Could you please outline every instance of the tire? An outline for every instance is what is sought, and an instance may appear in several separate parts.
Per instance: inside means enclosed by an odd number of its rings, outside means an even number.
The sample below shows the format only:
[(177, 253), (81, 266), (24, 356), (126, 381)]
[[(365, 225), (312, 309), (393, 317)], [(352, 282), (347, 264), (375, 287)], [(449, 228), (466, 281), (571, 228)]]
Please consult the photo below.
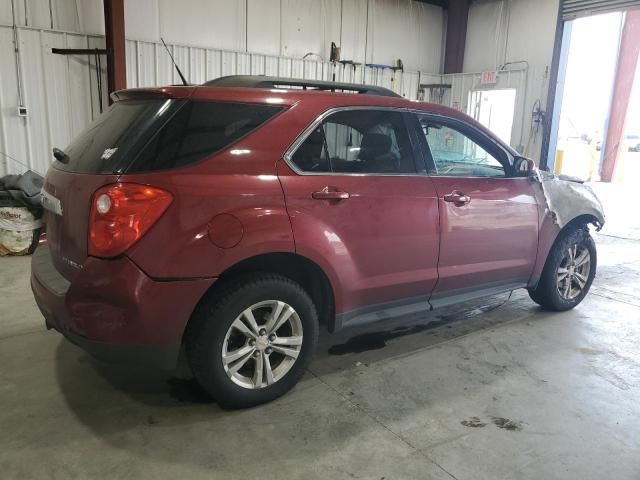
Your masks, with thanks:
[[(595, 244), (586, 227), (562, 232), (550, 251), (538, 284), (535, 288), (528, 291), (532, 300), (544, 308), (555, 311), (565, 311), (573, 308), (581, 302), (588, 292), (595, 277), (597, 262), (597, 254)], [(579, 266), (571, 266), (585, 261), (582, 257), (584, 251), (588, 252), (588, 265), (584, 263)], [(572, 247), (574, 251), (574, 256), (576, 261), (572, 262), (570, 256)], [(563, 281), (558, 280), (565, 274)]]
[[(196, 380), (223, 408), (246, 408), (270, 401), (286, 393), (300, 380), (309, 364), (316, 347), (318, 334), (318, 318), (315, 306), (306, 291), (298, 284), (288, 278), (275, 274), (258, 273), (237, 277), (209, 297), (205, 297), (194, 313), (186, 335), (186, 348), (187, 358)], [(271, 325), (275, 328), (270, 336), (261, 331), (270, 325), (270, 318), (279, 312), (278, 319), (288, 317), (279, 327), (277, 319)], [(242, 353), (237, 362), (228, 360)], [(249, 357), (243, 353), (251, 350)], [(297, 357), (292, 357), (296, 350)]]

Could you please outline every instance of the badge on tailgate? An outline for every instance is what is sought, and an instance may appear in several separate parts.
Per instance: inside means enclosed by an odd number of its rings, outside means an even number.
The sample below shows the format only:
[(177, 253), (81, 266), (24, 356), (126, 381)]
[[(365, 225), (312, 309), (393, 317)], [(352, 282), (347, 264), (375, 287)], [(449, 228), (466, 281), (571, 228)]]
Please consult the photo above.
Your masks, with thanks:
[(43, 188), (41, 191), (41, 203), (44, 208), (58, 215), (62, 216), (63, 214), (62, 204), (60, 200), (47, 192)]

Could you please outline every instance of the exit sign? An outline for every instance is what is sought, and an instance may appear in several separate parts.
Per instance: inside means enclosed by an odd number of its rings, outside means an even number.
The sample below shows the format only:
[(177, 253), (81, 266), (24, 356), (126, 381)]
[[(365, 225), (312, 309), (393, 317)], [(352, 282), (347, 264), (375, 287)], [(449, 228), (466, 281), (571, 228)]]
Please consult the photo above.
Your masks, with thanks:
[(492, 71), (486, 71), (482, 72), (481, 80), (481, 84), (485, 85), (490, 84), (496, 84), (497, 82), (497, 76), (498, 72), (494, 70)]

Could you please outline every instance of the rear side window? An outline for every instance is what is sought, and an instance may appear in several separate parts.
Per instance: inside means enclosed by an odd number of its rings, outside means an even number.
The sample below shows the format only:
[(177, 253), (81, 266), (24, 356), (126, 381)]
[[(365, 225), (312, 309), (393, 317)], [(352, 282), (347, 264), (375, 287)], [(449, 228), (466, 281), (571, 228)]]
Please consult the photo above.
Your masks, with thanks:
[(257, 128), (280, 111), (281, 107), (269, 105), (201, 101), (189, 101), (167, 122), (161, 127), (129, 168), (129, 172), (161, 170), (183, 167), (192, 164), (225, 148), (240, 138)]
[(64, 150), (69, 159), (66, 163), (56, 161), (54, 165), (58, 169), (79, 173), (114, 173), (150, 171), (183, 167), (198, 161), (221, 150), (258, 127), (281, 110), (279, 106), (255, 104), (181, 100), (160, 98), (118, 101), (98, 118)]
[(317, 128), (312, 131), (292, 156), (292, 160), (298, 169), (304, 172), (329, 173), (405, 174), (416, 173), (415, 161), (403, 113), (386, 110), (377, 110), (355, 109), (336, 112), (328, 116)]

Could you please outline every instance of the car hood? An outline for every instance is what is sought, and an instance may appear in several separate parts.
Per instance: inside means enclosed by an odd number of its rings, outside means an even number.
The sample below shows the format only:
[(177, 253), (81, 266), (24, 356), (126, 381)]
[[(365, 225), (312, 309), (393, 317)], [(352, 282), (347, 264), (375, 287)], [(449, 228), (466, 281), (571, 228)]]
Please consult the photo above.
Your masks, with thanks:
[(566, 176), (560, 176), (537, 169), (535, 176), (543, 191), (547, 206), (557, 224), (561, 228), (575, 218), (581, 215), (591, 215), (597, 219), (597, 229), (601, 228), (605, 222), (604, 210), (602, 204), (592, 189), (577, 179)]

